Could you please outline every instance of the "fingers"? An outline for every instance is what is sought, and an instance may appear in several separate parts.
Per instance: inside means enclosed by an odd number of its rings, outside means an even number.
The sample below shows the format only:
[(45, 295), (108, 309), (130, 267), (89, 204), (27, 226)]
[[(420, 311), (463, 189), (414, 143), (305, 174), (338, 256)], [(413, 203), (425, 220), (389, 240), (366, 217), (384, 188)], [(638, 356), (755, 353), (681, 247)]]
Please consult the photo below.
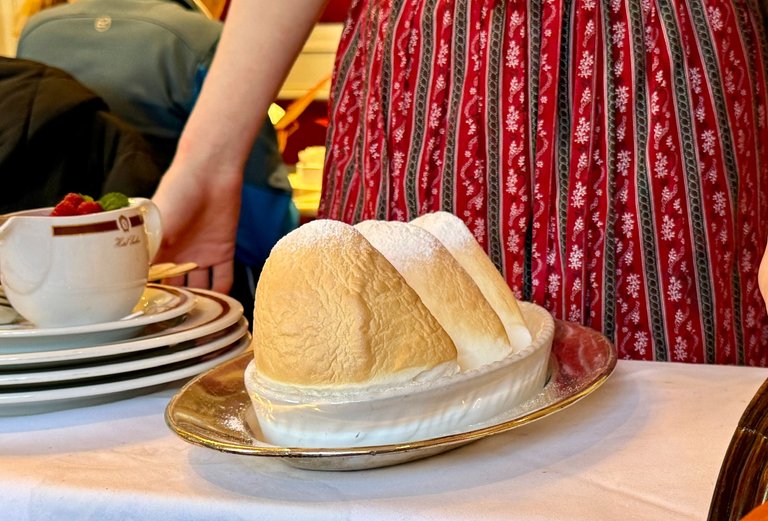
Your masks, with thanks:
[(212, 268), (201, 268), (189, 272), (186, 277), (186, 285), (193, 288), (211, 289), (212, 285), (211, 283), (212, 275)]
[(164, 284), (174, 286), (185, 286), (186, 284), (186, 276), (182, 275), (183, 276), (179, 276), (170, 278), (163, 279), (162, 282)]
[(228, 293), (231, 288), (234, 281), (234, 261), (228, 261), (214, 267), (211, 280), (212, 283), (211, 288), (215, 291), (224, 293)]
[(195, 288), (208, 289), (223, 293), (227, 293), (231, 288), (233, 281), (233, 262), (230, 261), (207, 268), (199, 268), (188, 273), (185, 277), (173, 279), (177, 284), (181, 278), (181, 283), (176, 285), (184, 285)]

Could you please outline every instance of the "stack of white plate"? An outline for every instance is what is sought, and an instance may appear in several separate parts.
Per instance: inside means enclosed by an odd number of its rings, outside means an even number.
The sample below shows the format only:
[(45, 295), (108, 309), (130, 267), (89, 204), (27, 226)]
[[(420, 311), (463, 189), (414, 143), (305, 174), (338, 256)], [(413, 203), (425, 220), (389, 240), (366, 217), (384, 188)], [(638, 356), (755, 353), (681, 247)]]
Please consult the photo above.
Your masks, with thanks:
[(133, 314), (118, 321), (91, 325), (55, 328), (38, 328), (23, 320), (0, 325), (0, 416), (29, 414), (106, 402), (148, 392), (170, 383), (188, 379), (240, 354), (248, 348), (250, 336), (241, 304), (229, 296), (211, 291), (149, 284)]

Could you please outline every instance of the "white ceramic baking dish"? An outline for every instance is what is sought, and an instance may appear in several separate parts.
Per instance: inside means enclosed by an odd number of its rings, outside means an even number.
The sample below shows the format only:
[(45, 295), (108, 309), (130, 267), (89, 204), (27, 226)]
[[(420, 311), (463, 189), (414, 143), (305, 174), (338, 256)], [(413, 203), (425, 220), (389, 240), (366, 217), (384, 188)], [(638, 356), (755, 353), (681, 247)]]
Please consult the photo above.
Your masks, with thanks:
[(533, 397), (544, 387), (554, 332), (554, 321), (546, 310), (532, 303), (520, 302), (520, 307), (533, 338), (531, 345), (517, 353), (477, 369), (432, 380), (413, 382), (395, 387), (328, 392), (280, 385), (261, 376), (252, 360), (245, 372), (245, 385), (252, 402), (265, 440), (272, 444), (287, 447), (339, 448), (395, 444), (432, 438), (467, 431), (474, 424), (488, 420)]

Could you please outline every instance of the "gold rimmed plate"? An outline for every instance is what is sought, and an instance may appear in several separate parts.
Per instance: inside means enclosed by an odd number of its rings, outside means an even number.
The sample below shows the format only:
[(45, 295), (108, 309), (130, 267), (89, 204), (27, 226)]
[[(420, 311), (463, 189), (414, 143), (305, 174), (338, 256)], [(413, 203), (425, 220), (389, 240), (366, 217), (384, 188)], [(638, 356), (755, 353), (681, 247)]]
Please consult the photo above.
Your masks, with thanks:
[(402, 463), (438, 454), (489, 436), (505, 432), (558, 412), (596, 390), (613, 373), (617, 358), (615, 347), (602, 335), (585, 327), (557, 320), (550, 364), (550, 376), (543, 390), (533, 398), (486, 422), (466, 426), (462, 431), (435, 438), (390, 445), (340, 448), (277, 447), (264, 441), (243, 382), (243, 374), (253, 355), (248, 352), (199, 376), (184, 386), (168, 404), (165, 415), (166, 423), (174, 432), (187, 442), (220, 451), (250, 456), (278, 458), (295, 467), (316, 470), (354, 470), (380, 467)]
[(146, 326), (130, 338), (113, 341), (99, 333), (84, 335), (77, 335), (73, 340), (59, 337), (41, 338), (29, 344), (26, 349), (20, 349), (24, 344), (17, 344), (6, 347), (0, 341), (0, 371), (28, 371), (34, 368), (51, 367), (55, 368), (129, 354), (197, 339), (217, 333), (234, 324), (242, 317), (243, 309), (241, 303), (229, 296), (207, 290), (188, 288), (187, 291), (194, 297), (194, 306), (188, 313), (175, 319)]
[(0, 417), (38, 414), (105, 403), (151, 392), (167, 384), (184, 380), (204, 372), (239, 355), (247, 349), (250, 343), (250, 334), (246, 334), (227, 346), (201, 356), (164, 365), (112, 375), (51, 383), (44, 386), (31, 386), (0, 391)]
[(144, 327), (181, 317), (195, 306), (195, 297), (190, 291), (178, 287), (156, 284), (147, 284), (143, 294), (130, 315), (119, 320), (85, 325), (43, 328), (26, 321), (17, 323), (0, 325), (0, 353), (4, 354), (67, 348), (94, 342), (101, 342), (129, 338)]

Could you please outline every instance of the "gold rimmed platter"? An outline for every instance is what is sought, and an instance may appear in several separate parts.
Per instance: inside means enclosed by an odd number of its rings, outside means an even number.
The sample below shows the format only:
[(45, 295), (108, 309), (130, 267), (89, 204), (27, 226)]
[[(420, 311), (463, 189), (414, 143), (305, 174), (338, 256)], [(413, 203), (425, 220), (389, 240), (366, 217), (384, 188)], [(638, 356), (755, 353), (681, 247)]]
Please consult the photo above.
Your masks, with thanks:
[(505, 432), (558, 412), (593, 392), (602, 385), (615, 369), (617, 358), (615, 347), (602, 335), (593, 330), (571, 323), (557, 321), (549, 369), (550, 375), (544, 388), (533, 398), (485, 422), (466, 426), (461, 431), (434, 438), (390, 445), (341, 448), (278, 447), (264, 441), (243, 382), (245, 368), (252, 358), (252, 353), (247, 352), (197, 377), (186, 385), (175, 395), (166, 408), (165, 419), (170, 429), (187, 442), (220, 451), (248, 456), (278, 458), (292, 466), (313, 470), (360, 470), (398, 464), (435, 455), (487, 437)]

